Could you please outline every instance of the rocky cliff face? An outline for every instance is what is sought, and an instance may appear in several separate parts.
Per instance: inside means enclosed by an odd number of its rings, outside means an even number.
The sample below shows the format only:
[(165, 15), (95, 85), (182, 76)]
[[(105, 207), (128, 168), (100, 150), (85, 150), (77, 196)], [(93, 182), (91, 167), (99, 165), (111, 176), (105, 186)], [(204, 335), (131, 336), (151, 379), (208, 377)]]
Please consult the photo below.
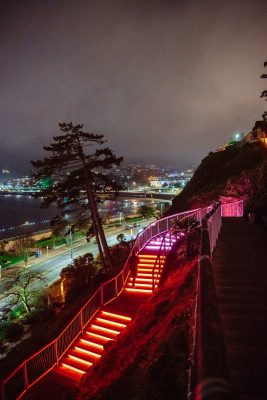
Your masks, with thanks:
[(240, 198), (246, 200), (248, 208), (262, 207), (267, 209), (267, 148), (260, 142), (255, 142), (241, 146), (238, 144), (231, 146), (220, 152), (211, 153), (205, 158), (202, 161), (191, 180), (181, 193), (173, 200), (173, 204), (168, 213), (173, 214), (188, 209), (196, 207), (202, 207), (209, 204), (213, 201), (221, 199), (225, 201), (229, 198)]

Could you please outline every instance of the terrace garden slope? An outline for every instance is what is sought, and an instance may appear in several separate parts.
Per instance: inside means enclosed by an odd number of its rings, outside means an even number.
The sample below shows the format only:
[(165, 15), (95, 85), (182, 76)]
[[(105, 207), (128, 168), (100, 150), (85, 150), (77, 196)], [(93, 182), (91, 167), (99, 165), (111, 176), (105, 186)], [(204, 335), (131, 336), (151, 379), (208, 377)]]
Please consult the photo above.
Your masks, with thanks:
[(173, 214), (188, 209), (198, 207), (203, 207), (209, 204), (213, 201), (218, 200), (223, 197), (244, 199), (250, 209), (261, 207), (267, 207), (267, 150), (263, 143), (259, 142), (245, 144), (241, 147), (238, 143), (228, 147), (224, 151), (212, 152), (206, 157), (202, 161), (189, 183), (178, 196), (173, 199), (173, 203), (167, 214)]

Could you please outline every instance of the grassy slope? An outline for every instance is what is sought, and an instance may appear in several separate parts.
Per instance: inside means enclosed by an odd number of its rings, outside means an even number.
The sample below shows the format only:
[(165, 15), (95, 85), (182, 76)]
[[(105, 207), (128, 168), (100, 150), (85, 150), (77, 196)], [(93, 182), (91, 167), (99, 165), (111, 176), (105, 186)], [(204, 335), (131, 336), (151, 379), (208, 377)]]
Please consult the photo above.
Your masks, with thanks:
[(173, 273), (166, 281), (164, 286), (147, 302), (140, 309), (137, 316), (125, 333), (121, 334), (102, 360), (84, 379), (81, 385), (78, 399), (119, 400), (137, 400), (186, 399), (186, 391), (189, 347), (192, 312), (194, 307), (196, 258), (186, 265)]
[(247, 144), (240, 148), (236, 146), (232, 146), (221, 152), (211, 153), (205, 158), (202, 161), (191, 180), (181, 194), (173, 200), (173, 204), (168, 213), (171, 214), (186, 209), (197, 206), (203, 206), (220, 197), (220, 195), (234, 195), (234, 194), (247, 196), (248, 200), (258, 194), (260, 190), (265, 190), (263, 182), (266, 171), (267, 149), (260, 143), (254, 143), (252, 144)]

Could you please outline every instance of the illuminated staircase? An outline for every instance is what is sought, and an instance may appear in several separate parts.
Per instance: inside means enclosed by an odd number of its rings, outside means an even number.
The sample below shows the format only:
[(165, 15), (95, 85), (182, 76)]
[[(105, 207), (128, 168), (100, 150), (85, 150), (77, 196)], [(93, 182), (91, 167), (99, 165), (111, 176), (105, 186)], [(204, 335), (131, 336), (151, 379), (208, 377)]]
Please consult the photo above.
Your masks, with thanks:
[(166, 255), (159, 255), (159, 252), (166, 253), (170, 250), (172, 246), (177, 240), (174, 236), (168, 233), (164, 236), (160, 235), (150, 241), (138, 255), (139, 260), (138, 264), (138, 268), (134, 286), (133, 285), (133, 279), (134, 278), (130, 277), (126, 285), (126, 291), (134, 293), (146, 293), (150, 294), (158, 288), (158, 286), (163, 268), (165, 264), (166, 259)]
[(131, 320), (131, 318), (127, 316), (109, 312), (102, 309), (91, 322), (80, 337), (75, 341), (73, 346), (68, 350), (67, 354), (63, 358), (57, 370), (58, 373), (62, 374), (71, 379), (76, 381), (81, 379), (81, 377), (102, 355), (109, 342), (113, 341), (116, 337), (118, 335), (124, 330)]
[(154, 284), (154, 290), (158, 287), (160, 277), (158, 273), (159, 273), (160, 262), (161, 264), (161, 268), (163, 268), (165, 261), (166, 256), (161, 256), (157, 260), (157, 255), (153, 255), (141, 253), (138, 256), (139, 260), (138, 265), (138, 270), (137, 275), (135, 281), (134, 287), (132, 286), (134, 278), (130, 277), (126, 285), (126, 291), (134, 293), (146, 293), (151, 294), (153, 291), (153, 269), (154, 271), (154, 275), (155, 279)]
[[(118, 297), (117, 302), (112, 302), (112, 313), (109, 306), (108, 306), (99, 311), (86, 328), (83, 334), (79, 337), (61, 360), (59, 367), (56, 368), (56, 372), (74, 381), (79, 381), (83, 375), (96, 363), (111, 343), (127, 326), (131, 320), (130, 315), (125, 315), (129, 311), (122, 295)], [(166, 255), (159, 255), (169, 251), (176, 240), (172, 235), (168, 234), (164, 236), (159, 236), (151, 240), (138, 255), (138, 268), (134, 286), (133, 285), (133, 277), (129, 277), (125, 287), (124, 294), (129, 297), (131, 302), (136, 303), (136, 310), (137, 308), (138, 298), (142, 300), (142, 295), (146, 296), (151, 295), (158, 286), (162, 270), (166, 260)]]

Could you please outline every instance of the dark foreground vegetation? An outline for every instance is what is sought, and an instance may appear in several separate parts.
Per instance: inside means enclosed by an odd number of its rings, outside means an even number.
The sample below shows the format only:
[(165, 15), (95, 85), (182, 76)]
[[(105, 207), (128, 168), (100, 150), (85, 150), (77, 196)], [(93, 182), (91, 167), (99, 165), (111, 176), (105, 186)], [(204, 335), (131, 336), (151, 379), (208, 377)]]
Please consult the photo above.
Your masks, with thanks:
[(82, 400), (88, 399), (95, 400), (137, 400), (186, 399), (186, 393), (188, 374), (190, 345), (192, 338), (192, 325), (195, 301), (197, 256), (177, 269), (177, 264), (173, 264), (173, 270), (169, 274), (160, 290), (142, 306), (126, 332), (121, 334), (108, 350), (106, 355), (82, 381), (77, 399)]

